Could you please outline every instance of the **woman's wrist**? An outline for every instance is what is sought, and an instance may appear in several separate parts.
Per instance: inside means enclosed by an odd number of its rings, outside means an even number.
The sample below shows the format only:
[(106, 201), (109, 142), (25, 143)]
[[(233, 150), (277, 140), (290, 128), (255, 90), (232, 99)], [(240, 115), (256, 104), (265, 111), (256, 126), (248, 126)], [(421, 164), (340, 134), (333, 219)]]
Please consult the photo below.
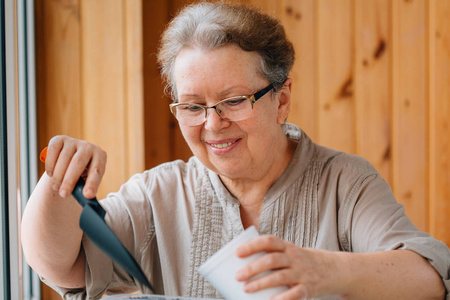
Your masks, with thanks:
[(352, 294), (352, 289), (354, 289), (357, 284), (357, 281), (359, 277), (359, 273), (361, 269), (359, 263), (360, 258), (357, 253), (341, 252), (330, 252), (330, 268), (329, 281), (326, 288), (328, 288), (328, 295), (337, 295), (346, 298)]

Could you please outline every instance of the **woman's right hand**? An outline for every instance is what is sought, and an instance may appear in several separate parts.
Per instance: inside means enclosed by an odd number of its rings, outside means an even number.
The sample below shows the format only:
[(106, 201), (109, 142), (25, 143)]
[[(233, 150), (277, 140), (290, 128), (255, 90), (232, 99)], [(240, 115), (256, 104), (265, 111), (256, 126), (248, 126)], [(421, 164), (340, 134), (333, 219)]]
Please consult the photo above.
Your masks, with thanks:
[(81, 175), (86, 181), (82, 194), (89, 199), (95, 197), (100, 183), (104, 174), (107, 159), (105, 151), (91, 143), (66, 136), (56, 136), (49, 141), (45, 163), (45, 173), (41, 178), (32, 193), (25, 208), (22, 218), (21, 232), (23, 252), (29, 265), (40, 275), (56, 285), (71, 288), (80, 288), (85, 286), (85, 259), (84, 252), (80, 251), (83, 233), (78, 225), (82, 208), (76, 201), (58, 201), (62, 198), (69, 197)]
[(51, 179), (51, 186), (53, 190), (58, 192), (61, 197), (64, 198), (71, 194), (80, 176), (84, 178), (86, 182), (83, 192), (84, 196), (89, 199), (93, 198), (97, 193), (100, 183), (105, 172), (107, 157), (106, 152), (94, 144), (66, 136), (60, 135), (52, 138), (49, 143), (45, 163), (45, 170), (47, 174)]

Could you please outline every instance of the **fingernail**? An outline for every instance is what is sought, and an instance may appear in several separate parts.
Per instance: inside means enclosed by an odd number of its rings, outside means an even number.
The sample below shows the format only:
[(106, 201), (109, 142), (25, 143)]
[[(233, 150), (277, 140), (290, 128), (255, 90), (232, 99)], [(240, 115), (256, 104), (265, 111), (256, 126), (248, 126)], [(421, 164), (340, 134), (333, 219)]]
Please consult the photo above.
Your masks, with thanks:
[(54, 185), (53, 183), (52, 188), (54, 191), (59, 191), (59, 185), (55, 184)]
[(86, 195), (90, 198), (95, 196), (95, 193), (93, 189), (89, 188), (88, 190), (87, 188)]
[(239, 281), (243, 279), (243, 272), (241, 271), (237, 271), (236, 274), (236, 279)]
[(50, 177), (52, 177), (53, 173), (50, 171), (46, 171), (47, 175)]
[(245, 284), (243, 288), (243, 290), (247, 293), (253, 292), (253, 286), (250, 282), (249, 284)]
[(67, 190), (63, 189), (60, 191), (60, 196), (63, 198), (67, 197), (68, 194)]

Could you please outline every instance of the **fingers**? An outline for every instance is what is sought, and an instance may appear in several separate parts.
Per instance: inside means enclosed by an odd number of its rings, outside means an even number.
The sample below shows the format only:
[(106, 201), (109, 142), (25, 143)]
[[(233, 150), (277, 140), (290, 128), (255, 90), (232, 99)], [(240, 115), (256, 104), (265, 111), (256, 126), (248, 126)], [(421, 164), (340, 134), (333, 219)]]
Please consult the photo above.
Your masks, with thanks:
[(245, 282), (244, 286), (244, 290), (249, 293), (253, 293), (265, 289), (273, 287), (286, 286), (290, 287), (289, 290), (277, 296), (273, 299), (297, 299), (304, 298), (308, 295), (314, 293), (308, 293), (307, 288), (311, 282), (303, 282), (305, 278), (301, 275), (310, 274), (309, 263), (304, 264), (305, 257), (302, 253), (303, 249), (282, 240), (274, 236), (262, 236), (238, 248), (236, 252), (238, 256), (244, 257), (261, 252), (266, 252), (265, 254), (253, 262), (249, 264), (237, 272), (236, 279)]
[(239, 257), (246, 257), (256, 253), (263, 252), (285, 251), (286, 247), (285, 242), (275, 236), (271, 235), (266, 235), (257, 238), (239, 247), (236, 251), (236, 255)]
[(312, 295), (311, 293), (311, 296), (306, 287), (306, 286), (299, 284), (291, 288), (285, 292), (275, 296), (270, 299), (272, 300), (293, 300), (310, 298)]
[(77, 149), (70, 148), (66, 151), (63, 151), (60, 155), (57, 166), (61, 168), (61, 173), (57, 172), (58, 168), (55, 170), (55, 174), (63, 174), (63, 178), (60, 189), (60, 196), (64, 198), (73, 190), (77, 182), (81, 175), (85, 170), (91, 160), (92, 150), (81, 147)]
[[(260, 257), (260, 258), (246, 266), (237, 272), (236, 279), (240, 281), (245, 281), (249, 280), (253, 277), (264, 272), (289, 267), (290, 265), (290, 261), (288, 257), (284, 253), (278, 252), (273, 252), (275, 253), (266, 254)], [(277, 282), (282, 279), (284, 284), (288, 283), (289, 284), (293, 282), (285, 280), (288, 278), (278, 278)], [(265, 276), (258, 281), (263, 282), (268, 277), (273, 277), (273, 273), (269, 275)], [(282, 273), (281, 276), (285, 276), (288, 274)], [(276, 272), (279, 277), (281, 272)]]
[(257, 253), (264, 252), (269, 253), (264, 255), (252, 263), (238, 271), (236, 275), (237, 280), (246, 281), (258, 274), (271, 270), (287, 267), (289, 264), (288, 257), (282, 252), (286, 250), (287, 245), (286, 242), (272, 235), (266, 235), (257, 238), (239, 247), (236, 251), (236, 255), (243, 258)]
[(83, 193), (86, 198), (93, 198), (96, 194), (101, 180), (105, 172), (106, 158), (106, 153), (97, 146), (84, 141), (78, 140), (65, 136), (55, 136), (50, 142), (48, 147), (47, 156), (45, 163), (47, 173), (51, 178), (52, 189), (59, 192), (59, 195), (64, 198), (68, 196), (72, 191), (81, 175), (86, 172), (87, 173), (86, 184)]
[(290, 286), (296, 283), (296, 279), (293, 274), (292, 270), (288, 268), (283, 269), (267, 273), (264, 274), (264, 275), (251, 280), (245, 283), (244, 290), (249, 293), (255, 292), (264, 289), (280, 286)]
[(63, 149), (59, 156), (58, 155), (57, 163), (54, 169), (54, 173), (52, 177), (52, 187), (55, 191), (59, 191), (60, 196), (64, 198), (68, 196), (68, 194), (72, 191), (75, 184), (76, 183), (75, 178), (71, 178), (67, 172), (69, 166), (72, 161), (72, 157), (75, 153), (76, 149), (72, 147), (70, 148)]
[(106, 152), (102, 150), (94, 152), (92, 160), (89, 166), (85, 186), (83, 190), (83, 193), (86, 198), (94, 198), (97, 193), (100, 183), (105, 172), (105, 168), (107, 160)]
[(236, 254), (241, 257), (245, 257), (257, 253), (266, 252), (257, 259), (241, 269), (237, 273), (235, 278), (239, 281), (245, 281), (244, 290), (249, 293), (273, 287), (282, 286), (288, 286), (289, 290), (273, 298), (278, 300), (283, 299), (296, 299), (329, 295), (334, 293), (332, 287), (336, 285), (336, 276), (332, 276), (336, 271), (336, 262), (341, 261), (335, 252), (313, 249), (299, 247), (289, 242), (284, 241), (274, 236), (262, 236), (243, 245), (236, 250)]
[(308, 280), (304, 281), (305, 278), (300, 277), (288, 255), (277, 251), (276, 253), (266, 254), (256, 261), (239, 271), (237, 275), (237, 280), (246, 281), (243, 288), (246, 293), (253, 293), (262, 290), (275, 287), (286, 286), (290, 288), (286, 291), (270, 299), (278, 300), (297, 299), (309, 298), (308, 297), (315, 294), (307, 288), (314, 288)]
[(51, 177), (53, 176), (54, 168), (60, 152), (63, 147), (64, 143), (62, 139), (63, 138), (55, 137), (50, 140), (45, 161), (45, 165), (46, 173)]

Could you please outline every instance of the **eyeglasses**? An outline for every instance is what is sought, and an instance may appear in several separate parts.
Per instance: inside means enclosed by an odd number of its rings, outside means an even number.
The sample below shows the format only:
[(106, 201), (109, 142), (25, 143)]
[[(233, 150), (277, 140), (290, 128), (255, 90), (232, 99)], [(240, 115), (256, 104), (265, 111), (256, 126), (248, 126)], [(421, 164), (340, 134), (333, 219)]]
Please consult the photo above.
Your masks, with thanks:
[(213, 106), (209, 107), (201, 104), (185, 103), (174, 103), (169, 105), (171, 112), (181, 124), (188, 126), (196, 126), (204, 123), (207, 117), (207, 109), (213, 108), (222, 119), (228, 121), (240, 121), (250, 117), (254, 103), (275, 87), (271, 83), (269, 86), (249, 96), (237, 96), (228, 98), (220, 101)]

